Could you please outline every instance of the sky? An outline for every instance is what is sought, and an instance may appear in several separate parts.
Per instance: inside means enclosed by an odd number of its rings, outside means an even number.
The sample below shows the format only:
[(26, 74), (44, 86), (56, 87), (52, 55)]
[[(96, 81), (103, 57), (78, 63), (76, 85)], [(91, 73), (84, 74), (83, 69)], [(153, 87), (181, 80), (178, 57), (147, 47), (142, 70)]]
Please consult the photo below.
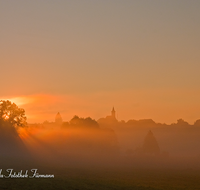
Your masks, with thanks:
[(109, 115), (114, 105), (118, 120), (141, 119), (151, 119), (163, 123), (173, 123), (181, 118), (193, 124), (200, 116), (200, 77), (199, 73), (200, 67), (200, 0), (169, 0), (165, 1), (155, 0), (122, 0), (103, 0), (99, 1), (89, 0), (45, 0), (41, 1), (37, 0), (32, 1), (22, 0), (0, 0), (0, 62), (1, 82), (0, 99), (9, 99), (25, 109), (29, 122), (42, 122), (46, 120), (53, 121), (56, 113), (60, 112), (64, 120), (69, 120), (75, 115), (97, 119)]

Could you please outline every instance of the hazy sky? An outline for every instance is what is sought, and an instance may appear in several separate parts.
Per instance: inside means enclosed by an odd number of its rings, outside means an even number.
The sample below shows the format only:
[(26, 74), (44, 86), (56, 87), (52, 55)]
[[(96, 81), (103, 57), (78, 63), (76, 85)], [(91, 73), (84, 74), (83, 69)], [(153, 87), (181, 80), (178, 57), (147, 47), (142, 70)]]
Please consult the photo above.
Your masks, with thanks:
[[(40, 101), (34, 101), (24, 104), (29, 118), (35, 118), (30, 122), (36, 121), (53, 120), (55, 113), (60, 111), (64, 119), (68, 120), (75, 114), (85, 117), (90, 116), (96, 119), (109, 115), (112, 105), (116, 107), (119, 120), (151, 118), (156, 121), (170, 123), (182, 118), (192, 123), (200, 117), (200, 38), (200, 0), (194, 0), (141, 0), (78, 0), (41, 0), (0, 0), (0, 57), (1, 85), (0, 97), (6, 99), (19, 98), (23, 99), (39, 97)], [(47, 101), (41, 105), (42, 98)]]

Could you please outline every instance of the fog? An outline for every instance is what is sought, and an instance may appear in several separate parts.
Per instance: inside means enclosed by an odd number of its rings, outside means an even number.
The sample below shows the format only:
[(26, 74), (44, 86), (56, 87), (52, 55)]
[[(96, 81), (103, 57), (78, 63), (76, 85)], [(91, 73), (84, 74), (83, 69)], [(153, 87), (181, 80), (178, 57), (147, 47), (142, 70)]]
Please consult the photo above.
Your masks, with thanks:
[(82, 165), (80, 166), (89, 165), (108, 163), (112, 161), (111, 158), (115, 160), (115, 157), (119, 155), (118, 142), (115, 134), (113, 130), (96, 128), (92, 129), (88, 127), (78, 128), (62, 128), (56, 125), (50, 128), (42, 126), (44, 125), (35, 126), (33, 125), (23, 130), (24, 135), (29, 138), (24, 138), (23, 141), (26, 146), (36, 160), (45, 164), (64, 166), (75, 166)]
[(110, 167), (113, 168), (181, 168), (185, 169), (198, 168), (198, 161), (200, 157), (200, 142), (199, 137), (200, 127), (197, 121), (193, 126), (182, 120), (178, 120), (177, 123), (169, 125), (156, 123), (152, 120), (130, 120), (126, 122), (122, 121), (120, 122), (111, 118), (102, 118), (97, 121), (90, 118), (80, 118), (76, 116), (68, 122), (45, 122), (41, 124), (30, 124), (26, 127), (16, 129), (8, 126), (1, 126), (1, 163), (5, 165), (13, 164), (26, 164), (31, 166), (60, 167), (58, 168), (67, 167), (106, 168)]

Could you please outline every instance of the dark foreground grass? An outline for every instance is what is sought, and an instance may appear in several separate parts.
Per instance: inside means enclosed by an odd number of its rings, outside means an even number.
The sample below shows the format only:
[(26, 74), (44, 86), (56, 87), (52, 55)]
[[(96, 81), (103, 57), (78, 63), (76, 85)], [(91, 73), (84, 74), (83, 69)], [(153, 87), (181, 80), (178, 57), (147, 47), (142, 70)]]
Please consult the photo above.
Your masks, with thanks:
[(129, 169), (125, 170), (119, 169), (73, 169), (69, 168), (55, 169), (38, 171), (42, 174), (47, 173), (54, 173), (55, 177), (50, 179), (37, 178), (29, 179), (31, 178), (19, 179), (10, 178), (6, 179), (4, 178), (0, 179), (0, 189), (5, 190), (19, 190), (17, 189), (24, 190), (22, 189), (29, 190), (47, 190), (45, 189), (52, 190), (56, 189), (63, 190), (65, 189), (70, 190), (159, 190), (163, 189), (170, 190), (200, 190), (200, 171), (192, 170), (161, 170)]

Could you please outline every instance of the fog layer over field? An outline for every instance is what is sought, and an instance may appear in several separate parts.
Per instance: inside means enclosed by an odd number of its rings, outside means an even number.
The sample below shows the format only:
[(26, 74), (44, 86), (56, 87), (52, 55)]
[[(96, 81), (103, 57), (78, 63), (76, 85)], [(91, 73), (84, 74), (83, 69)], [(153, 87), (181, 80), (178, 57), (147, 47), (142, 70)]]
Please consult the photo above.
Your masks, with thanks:
[(90, 118), (80, 118), (76, 116), (68, 122), (57, 123), (55, 122), (45, 122), (42, 124), (29, 124), (28, 127), (18, 129), (18, 134), (31, 158), (38, 163), (49, 166), (57, 166), (61, 167), (65, 166), (70, 167), (119, 167), (126, 168), (126, 167), (141, 168), (197, 168), (200, 155), (200, 143), (199, 136), (200, 128), (197, 121), (195, 125), (190, 125), (182, 120), (178, 120), (177, 123), (170, 125), (158, 124), (151, 120), (130, 120), (127, 122), (120, 122), (103, 118), (97, 122)]
[(200, 142), (199, 138), (200, 130), (200, 122), (198, 119), (193, 125), (189, 125), (186, 121), (179, 119), (176, 123), (169, 125), (157, 123), (150, 119), (122, 121), (118, 121), (115, 116), (115, 111), (113, 107), (111, 115), (96, 121), (89, 117), (85, 118), (74, 116), (69, 122), (63, 122), (60, 112), (56, 115), (55, 122), (50, 122), (46, 121), (41, 124), (31, 124), (21, 127), (14, 127), (8, 122), (2, 122), (0, 127), (1, 153), (1, 162), (11, 163), (12, 164), (25, 163), (29, 164), (33, 163), (47, 166), (64, 167), (117, 167), (124, 168), (129, 167), (138, 168), (198, 168), (198, 161), (200, 157)]

